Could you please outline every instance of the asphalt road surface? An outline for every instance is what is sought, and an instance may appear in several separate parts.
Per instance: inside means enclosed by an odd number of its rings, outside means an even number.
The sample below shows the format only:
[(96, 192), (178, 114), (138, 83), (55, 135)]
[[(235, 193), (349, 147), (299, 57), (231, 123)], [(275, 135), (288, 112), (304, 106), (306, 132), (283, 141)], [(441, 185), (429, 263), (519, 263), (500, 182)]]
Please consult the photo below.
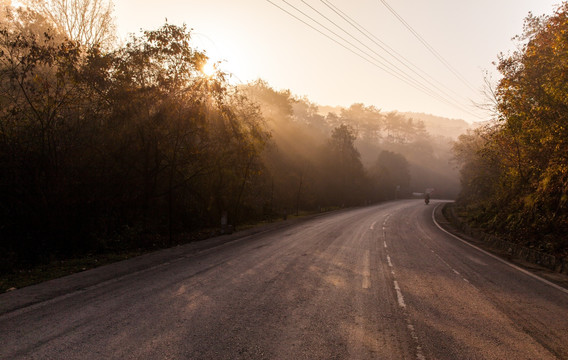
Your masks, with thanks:
[[(568, 293), (530, 276), (467, 245), (443, 232), (433, 223), (432, 212), (437, 204), (415, 200), (395, 202), (324, 215), (285, 227), (246, 237), (205, 250), (164, 260), (159, 264), (0, 315), (0, 359), (516, 359), (568, 359)], [(0, 296), (0, 303), (19, 294), (17, 290)]]

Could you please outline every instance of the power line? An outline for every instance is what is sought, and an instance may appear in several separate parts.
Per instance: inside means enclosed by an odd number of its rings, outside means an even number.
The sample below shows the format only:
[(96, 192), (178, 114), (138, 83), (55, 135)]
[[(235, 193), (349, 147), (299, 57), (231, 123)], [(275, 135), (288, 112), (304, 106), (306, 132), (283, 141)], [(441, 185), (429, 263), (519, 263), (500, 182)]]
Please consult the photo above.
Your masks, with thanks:
[[(359, 53), (348, 47), (309, 23), (276, 4), (270, 0), (266, 0), (271, 4), (319, 33), (368, 62), (374, 66), (386, 72), (392, 76), (406, 83), (416, 89), (438, 100), (476, 117), (480, 118), (479, 116), (464, 108), (455, 100), (451, 101), (421, 83), (376, 52), (371, 49), (340, 26), (325, 16), (319, 11), (302, 0), (306, 5), (347, 34), (356, 40), (368, 49), (379, 56), (397, 70), (393, 70), (387, 65), (336, 33), (287, 1), (281, 0), (294, 10), (329, 32), (335, 36), (359, 51)], [(432, 84), (421, 76), (428, 83)], [(374, 61), (369, 60), (370, 57)], [(391, 56), (396, 57), (390, 53)], [(443, 92), (438, 88), (439, 91)]]
[(387, 0), (379, 0), (409, 31), (443, 64), (443, 65), (463, 83), (473, 91), (475, 92), (477, 91), (471, 83), (464, 77), (446, 60), (416, 31), (385, 1)]
[[(372, 33), (344, 12), (327, 0), (319, 0), (325, 5), (362, 34), (368, 39), (383, 50), (408, 69), (417, 75), (425, 81), (452, 99), (452, 96), (446, 93), (431, 82), (436, 83), (450, 92), (459, 97), (463, 97), (422, 70), (405, 57)], [(430, 78), (425, 80), (424, 76)], [(418, 72), (422, 73), (423, 75), (419, 74)]]
[[(408, 68), (425, 81), (446, 96), (450, 98), (449, 100), (434, 91), (418, 81), (383, 56), (372, 49), (350, 33), (309, 4), (304, 0), (300, 0), (306, 5), (319, 15), (331, 23), (366, 48), (378, 56), (397, 71), (400, 76), (400, 74), (408, 80), (413, 82), (431, 95), (436, 97), (440, 100), (444, 101), (448, 104), (454, 106), (458, 105), (462, 111), (468, 111), (460, 107), (459, 103), (449, 95), (418, 73), (407, 66), (395, 56), (386, 49), (375, 42), (379, 47)], [(452, 100), (455, 104), (451, 104)]]
[[(322, 31), (293, 14), (270, 0), (265, 0), (279, 9), (284, 12), (321, 34), (355, 55), (386, 72), (393, 76), (398, 78), (403, 81), (406, 81), (398, 77), (397, 75), (390, 72), (386, 69), (381, 66), (382, 65), (377, 64), (368, 58), (364, 56), (343, 44)], [(294, 8), (304, 15), (311, 19), (311, 18), (303, 13), (293, 6), (288, 3), (284, 0), (285, 3)], [(332, 32), (332, 33), (345, 41), (345, 40), (336, 34)], [(320, 24), (316, 22), (318, 25)]]
[[(433, 81), (460, 98), (461, 96), (430, 76), (407, 59), (406, 58), (358, 23), (334, 5), (328, 0), (320, 0), (324, 5), (366, 37), (369, 40), (388, 54), (393, 58), (428, 84), (445, 96), (444, 98), (445, 102), (480, 119), (481, 117), (473, 113), (461, 105), (462, 104), (431, 81)], [(303, 0), (300, 0), (329, 21), (363, 45), (368, 48), (370, 47), (367, 46), (344, 29), (312, 7)], [(409, 77), (412, 77), (397, 66), (385, 59), (388, 63)], [(426, 79), (420, 72), (431, 79)], [(429, 92), (435, 92), (431, 89), (427, 88)], [(377, 52), (370, 50), (374, 53), (380, 56)], [(436, 94), (437, 96), (441, 96), (440, 94)], [(453, 105), (449, 103), (453, 101)], [(418, 82), (418, 81), (414, 79), (412, 80)]]
[[(374, 66), (386, 72), (396, 78), (419, 90), (427, 93), (428, 89), (426, 88), (420, 89), (421, 84), (412, 84), (413, 79), (405, 79), (404, 76), (392, 71), (391, 69), (379, 60), (358, 47), (335, 32), (324, 25), (323, 25), (316, 20), (285, 0), (281, 0), (295, 10), (329, 32), (354, 48), (360, 52), (359, 54), (352, 49), (347, 47), (315, 27), (287, 11), (269, 0), (266, 0), (283, 11), (299, 20), (313, 29), (337, 43), (370, 63)], [(428, 95), (434, 96), (437, 94), (429, 94)], [(361, 53), (368, 57), (367, 58), (360, 54)]]

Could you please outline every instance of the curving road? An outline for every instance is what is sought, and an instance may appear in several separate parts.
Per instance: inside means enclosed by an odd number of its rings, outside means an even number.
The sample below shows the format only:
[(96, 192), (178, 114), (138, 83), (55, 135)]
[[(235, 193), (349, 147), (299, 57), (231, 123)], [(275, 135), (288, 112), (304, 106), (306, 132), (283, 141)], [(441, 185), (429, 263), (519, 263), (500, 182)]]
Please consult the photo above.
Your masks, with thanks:
[[(568, 293), (525, 274), (459, 241), (438, 229), (431, 218), (436, 201), (426, 207), (420, 200), (395, 202), (320, 216), (307, 221), (253, 235), (197, 252), (172, 257), (150, 267), (0, 315), (0, 359), (357, 359), (568, 359)], [(22, 289), (0, 296), (0, 302), (13, 300)], [(43, 284), (32, 290), (39, 292), (48, 285)], [(105, 266), (92, 272), (104, 272)]]

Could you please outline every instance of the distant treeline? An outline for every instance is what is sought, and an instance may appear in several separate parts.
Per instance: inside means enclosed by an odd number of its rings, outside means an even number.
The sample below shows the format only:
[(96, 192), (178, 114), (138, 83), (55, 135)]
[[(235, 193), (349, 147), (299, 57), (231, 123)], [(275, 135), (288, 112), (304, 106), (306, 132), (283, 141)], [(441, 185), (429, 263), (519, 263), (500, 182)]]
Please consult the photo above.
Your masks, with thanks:
[(218, 226), (225, 213), (230, 224), (270, 220), (301, 212), (368, 204), (407, 196), (434, 187), (440, 196), (451, 197), (459, 191), (449, 159), (449, 139), (430, 137), (424, 123), (357, 103), (337, 114), (319, 115), (317, 106), (286, 91), (277, 91), (261, 80), (244, 86), (231, 86), (221, 71), (209, 76), (201, 72), (208, 56), (192, 47), (187, 28), (166, 24), (155, 31), (145, 31), (122, 45), (111, 49), (71, 39), (38, 12), (21, 10), (3, 18), (0, 34), (0, 263), (3, 271), (77, 254), (163, 246), (176, 242), (176, 235)]
[(503, 77), (495, 88), (488, 89), (495, 107), (496, 121), (462, 136), (455, 146), (455, 152), (462, 165), (461, 172), (462, 191), (459, 202), (466, 216), (474, 223), (518, 243), (561, 256), (568, 256), (568, 41), (568, 5), (565, 1), (553, 15), (540, 17), (530, 15), (525, 22), (524, 34), (518, 37), (519, 50), (510, 55), (499, 56), (498, 69)]

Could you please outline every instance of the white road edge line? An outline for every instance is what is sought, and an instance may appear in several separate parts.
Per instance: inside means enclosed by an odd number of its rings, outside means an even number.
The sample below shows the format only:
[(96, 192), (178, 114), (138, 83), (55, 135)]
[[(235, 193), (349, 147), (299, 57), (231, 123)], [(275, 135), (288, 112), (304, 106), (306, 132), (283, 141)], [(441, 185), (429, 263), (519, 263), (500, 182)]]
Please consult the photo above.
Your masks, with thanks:
[(432, 213), (432, 219), (434, 223), (440, 230), (454, 238), (471, 247), (499, 261), (529, 276), (563, 292), (568, 294), (568, 290), (541, 277), (517, 266), (505, 260), (482, 249), (453, 234), (442, 228), (436, 220), (435, 217), (435, 210), (442, 204), (438, 204), (434, 209)]

